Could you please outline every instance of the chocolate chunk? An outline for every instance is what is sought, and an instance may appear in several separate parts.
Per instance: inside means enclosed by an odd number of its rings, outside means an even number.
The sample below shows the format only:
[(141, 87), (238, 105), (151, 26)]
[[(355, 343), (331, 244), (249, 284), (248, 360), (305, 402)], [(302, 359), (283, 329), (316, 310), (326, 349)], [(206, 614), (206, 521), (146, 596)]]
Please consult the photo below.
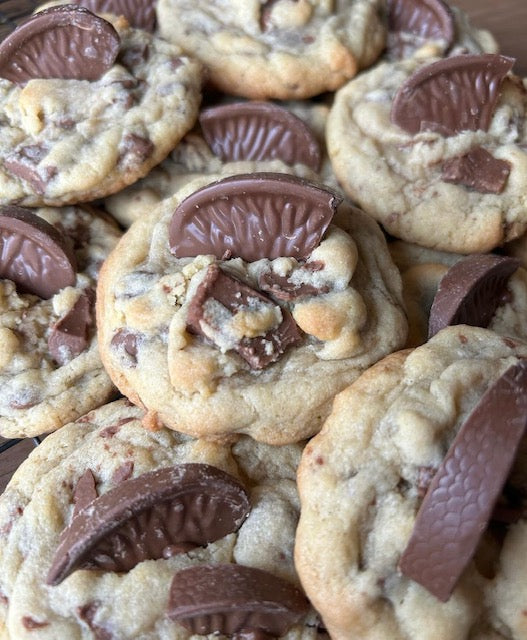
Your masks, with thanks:
[(73, 495), (74, 508), (72, 517), (74, 518), (78, 513), (99, 496), (96, 489), (95, 479), (93, 473), (90, 469), (87, 469), (79, 479), (75, 487)]
[(85, 622), (93, 634), (94, 640), (115, 640), (113, 634), (106, 628), (102, 625), (96, 623), (97, 612), (102, 603), (98, 600), (95, 600), (77, 608), (79, 618)]
[(23, 146), (16, 149), (4, 159), (4, 168), (11, 174), (29, 183), (36, 193), (40, 195), (44, 194), (48, 184), (57, 173), (57, 168), (54, 166), (45, 166), (39, 167), (39, 165), (46, 156), (48, 152), (44, 146), (35, 144)]
[(442, 179), (446, 182), (464, 185), (482, 193), (491, 193), (498, 194), (502, 192), (505, 187), (512, 165), (506, 161), (494, 158), (487, 150), (479, 146), (470, 150), (467, 154), (449, 159), (442, 164)]
[[(286, 309), (278, 307), (272, 300), (245, 284), (223, 272), (216, 263), (208, 267), (206, 276), (197, 288), (195, 295), (189, 303), (187, 317), (187, 327), (191, 332), (209, 338), (218, 345), (215, 335), (228, 333), (229, 329), (226, 325), (240, 313), (253, 313), (264, 307), (276, 309), (280, 312), (280, 323), (268, 330), (264, 334), (250, 337), (233, 336), (230, 348), (234, 350), (255, 369), (260, 369), (277, 360), (289, 347), (299, 343), (301, 339), (300, 333), (291, 315)], [(211, 302), (221, 305), (221, 311), (211, 306)]]
[(321, 157), (319, 145), (310, 128), (299, 118), (284, 108), (269, 102), (253, 102), (249, 101), (229, 104), (213, 107), (203, 110), (199, 118), (204, 137), (214, 153), (225, 161), (237, 161), (244, 160), (257, 161), (278, 159), (290, 165), (301, 163), (316, 171), (320, 169)]
[[(280, 276), (272, 271), (268, 271), (261, 274), (258, 281), (260, 289), (267, 292), (275, 299), (289, 302), (303, 297), (319, 295), (329, 291), (329, 286), (324, 286), (318, 287), (308, 283), (294, 282), (289, 278), (292, 276)], [(325, 267), (322, 263), (313, 261), (301, 266), (301, 269), (312, 271), (317, 271)]]
[(91, 289), (85, 289), (81, 294), (71, 309), (51, 327), (51, 331), (48, 340), (48, 349), (51, 355), (59, 365), (63, 365), (79, 355), (87, 348), (89, 341), (89, 329), (94, 324), (93, 319), (95, 292)]
[(131, 26), (153, 33), (156, 25), (155, 6), (155, 0), (70, 0), (71, 4), (79, 5), (84, 7), (97, 14), (106, 13), (110, 13), (116, 15), (123, 15), (127, 20)]
[(402, 573), (421, 584), (441, 601), (448, 600), (459, 578), (473, 556), (510, 471), (527, 425), (527, 360), (522, 360), (508, 369), (487, 391), (461, 427), (431, 483), (417, 516), (411, 537), (399, 563)]
[(128, 460), (120, 465), (112, 474), (112, 484), (118, 484), (127, 480), (132, 476), (134, 467), (134, 463), (132, 460)]
[(339, 196), (328, 190), (287, 174), (271, 173), (257, 173), (233, 176), (213, 183), (193, 193), (178, 206), (169, 224), (169, 240), (171, 251), (178, 257), (192, 257), (211, 254), (221, 260), (227, 251), (233, 257), (240, 257), (248, 263), (262, 258), (293, 257), (299, 259), (306, 258), (319, 243), (341, 201)]
[(492, 119), (503, 79), (512, 68), (514, 59), (500, 55), (490, 54), (453, 56), (421, 67), (400, 87), (393, 101), (391, 112), (391, 121), (409, 133), (414, 135), (422, 131), (434, 131), (448, 137), (465, 130), (488, 130)]
[(61, 5), (38, 12), (24, 22), (0, 43), (0, 76), (20, 85), (37, 78), (54, 78), (88, 80), (97, 80), (113, 65), (120, 46), (120, 38), (111, 24), (84, 8), (73, 5)]
[(446, 42), (446, 48), (450, 47), (454, 39), (454, 22), (452, 12), (446, 3), (441, 0), (388, 0), (388, 28), (391, 33), (409, 33), (420, 37), (425, 40), (442, 40)]
[(247, 515), (250, 507), (246, 491), (233, 477), (217, 468), (204, 464), (184, 464), (149, 472), (121, 483), (92, 502), (88, 509), (81, 510), (62, 533), (47, 579), (48, 584), (57, 585), (76, 569), (102, 569), (108, 571), (128, 571), (143, 560), (163, 558), (165, 549), (183, 542), (195, 545), (204, 545), (237, 530)]
[(34, 294), (48, 300), (63, 287), (75, 285), (76, 280), (76, 263), (74, 254), (68, 241), (50, 224), (30, 211), (16, 206), (2, 206), (0, 210), (0, 277), (12, 280), (20, 292)]
[(137, 363), (138, 334), (125, 329), (121, 329), (116, 332), (111, 341), (111, 346), (119, 351), (124, 355), (131, 366), (135, 366)]
[(263, 633), (275, 638), (284, 636), (293, 625), (298, 623), (309, 611), (309, 603), (300, 590), (288, 582), (266, 571), (236, 564), (219, 564), (217, 565), (197, 565), (178, 571), (173, 578), (170, 591), (168, 607), (168, 616), (179, 623), (193, 634), (206, 635), (216, 633), (232, 636), (236, 634)]
[(154, 150), (154, 144), (147, 138), (133, 134), (129, 134), (123, 137), (123, 143), (120, 149), (121, 156), (119, 161), (121, 165), (130, 166), (144, 163), (152, 154)]
[(508, 280), (521, 264), (518, 259), (490, 254), (477, 254), (466, 257), (450, 267), (440, 282), (430, 310), (428, 338), (447, 326), (465, 324), (484, 328), (488, 326), (506, 291)]

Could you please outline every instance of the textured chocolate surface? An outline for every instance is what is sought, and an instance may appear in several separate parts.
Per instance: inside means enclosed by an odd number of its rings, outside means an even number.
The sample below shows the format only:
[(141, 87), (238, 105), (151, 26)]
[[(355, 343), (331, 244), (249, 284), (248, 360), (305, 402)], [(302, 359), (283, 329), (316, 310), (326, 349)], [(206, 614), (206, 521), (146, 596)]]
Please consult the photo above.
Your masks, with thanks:
[(221, 260), (226, 253), (231, 257), (239, 257), (249, 262), (263, 258), (292, 257), (299, 259), (306, 258), (319, 243), (342, 199), (335, 193), (292, 176), (274, 173), (257, 173), (234, 176), (211, 184), (195, 192), (181, 203), (176, 210), (169, 225), (169, 241), (172, 253), (179, 257), (191, 257), (211, 254)]
[(177, 466), (159, 469), (126, 481), (100, 496), (77, 514), (62, 534), (47, 579), (48, 584), (57, 585), (76, 569), (100, 569), (110, 571), (128, 571), (141, 561), (166, 557), (166, 549), (171, 550), (180, 543), (194, 546), (203, 545), (220, 538), (237, 529), (246, 517), (250, 507), (248, 497), (243, 487), (233, 477), (217, 468), (204, 464), (183, 464)]
[(507, 182), (511, 167), (510, 162), (495, 158), (483, 147), (478, 146), (470, 150), (467, 154), (450, 159), (442, 164), (442, 179), (450, 183), (461, 184), (482, 193), (491, 193), (498, 194), (502, 192)]
[(301, 163), (316, 171), (320, 169), (321, 157), (319, 145), (310, 128), (299, 118), (284, 108), (269, 102), (253, 102), (249, 101), (223, 105), (209, 108), (202, 111), (199, 119), (204, 137), (214, 153), (225, 161), (239, 161), (244, 160), (257, 161), (278, 159), (290, 165)]
[(501, 301), (506, 289), (508, 280), (520, 265), (519, 259), (489, 254), (469, 256), (459, 261), (450, 268), (441, 280), (430, 310), (429, 323), (429, 338), (446, 326), (460, 324), (467, 324), (473, 326), (487, 327)]
[(93, 312), (94, 312), (95, 292), (91, 289), (86, 289), (80, 296), (68, 313), (52, 326), (48, 339), (48, 348), (51, 355), (58, 364), (62, 365), (79, 355), (85, 350), (89, 343), (89, 331), (94, 323)]
[(156, 0), (71, 0), (71, 4), (79, 5), (84, 7), (97, 14), (106, 13), (111, 13), (117, 15), (124, 15), (131, 26), (143, 29), (152, 33), (154, 30), (156, 22), (155, 9)]
[(45, 299), (50, 298), (62, 288), (74, 285), (76, 280), (76, 263), (74, 254), (68, 241), (51, 225), (29, 210), (14, 206), (2, 206), (0, 210), (0, 277), (12, 280), (20, 292), (31, 293)]
[(432, 481), (418, 513), (411, 537), (400, 561), (400, 568), (403, 573), (420, 584), (442, 601), (448, 600), (465, 567), (470, 562), (508, 476), (527, 425), (527, 361), (523, 360), (509, 368), (487, 391), (462, 426)]
[(391, 32), (411, 33), (426, 39), (444, 40), (449, 48), (454, 38), (454, 23), (451, 9), (441, 0), (388, 0), (388, 27)]
[[(308, 612), (308, 602), (300, 590), (286, 581), (262, 570), (235, 564), (219, 564), (217, 565), (198, 565), (181, 570), (174, 575), (169, 596), (168, 615), (193, 633), (205, 635), (217, 632), (230, 636), (254, 633), (256, 638), (261, 638), (258, 632), (266, 634), (273, 638), (281, 637)], [(236, 637), (251, 637), (246, 635)]]
[(73, 5), (64, 5), (46, 9), (32, 16), (0, 43), (0, 76), (18, 84), (23, 84), (34, 78), (55, 78), (89, 80), (95, 80), (101, 77), (113, 64), (120, 48), (120, 38), (111, 24), (84, 8)]
[[(252, 309), (259, 303), (276, 306), (274, 302), (256, 290), (223, 272), (218, 265), (214, 264), (210, 266), (203, 281), (198, 287), (194, 296), (188, 305), (187, 325), (190, 332), (210, 338), (204, 325), (211, 327), (213, 331), (222, 332), (222, 326), (218, 324), (220, 320), (207, 313), (206, 306), (210, 300), (214, 300), (221, 304), (231, 317), (243, 310)], [(295, 322), (290, 313), (285, 308), (280, 308), (282, 320), (278, 326), (268, 331), (264, 335), (253, 337), (244, 337), (232, 348), (255, 369), (260, 369), (277, 360), (289, 347), (299, 343), (302, 338)]]
[(435, 131), (445, 136), (450, 136), (465, 130), (488, 130), (500, 92), (501, 83), (505, 76), (512, 68), (515, 59), (493, 54), (461, 55), (443, 59), (419, 68), (399, 89), (393, 101), (391, 112), (391, 121), (409, 133), (416, 134), (422, 131)]

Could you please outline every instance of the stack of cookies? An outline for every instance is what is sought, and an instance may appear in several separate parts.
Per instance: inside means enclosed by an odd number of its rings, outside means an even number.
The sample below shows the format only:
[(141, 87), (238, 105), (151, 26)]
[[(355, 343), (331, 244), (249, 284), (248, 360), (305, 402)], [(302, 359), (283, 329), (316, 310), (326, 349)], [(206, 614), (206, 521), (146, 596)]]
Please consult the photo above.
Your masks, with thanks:
[(107, 640), (224, 639), (527, 640), (527, 444), (527, 262), (523, 239), (527, 226), (527, 91), (510, 58), (499, 54), (495, 39), (442, 0), (213, 0), (80, 0), (42, 6), (0, 44), (0, 437), (47, 436), (15, 474), (0, 500), (0, 639)]

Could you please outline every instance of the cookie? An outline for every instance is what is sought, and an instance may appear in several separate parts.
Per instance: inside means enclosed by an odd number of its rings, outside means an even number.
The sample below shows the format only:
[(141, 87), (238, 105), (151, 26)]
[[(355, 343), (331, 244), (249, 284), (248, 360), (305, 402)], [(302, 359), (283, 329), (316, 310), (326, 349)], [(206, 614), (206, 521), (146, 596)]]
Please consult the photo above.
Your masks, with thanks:
[(125, 395), (149, 410), (153, 423), (157, 418), (170, 427), (198, 437), (223, 438), (232, 433), (246, 433), (261, 441), (278, 444), (301, 440), (316, 432), (329, 411), (333, 395), (377, 359), (405, 344), (407, 326), (401, 303), (400, 277), (390, 258), (383, 235), (374, 221), (326, 189), (286, 174), (257, 173), (214, 181), (214, 176), (190, 184), (134, 223), (106, 262), (99, 281), (97, 310), (101, 355), (111, 377)]
[(523, 197), (527, 175), (527, 156), (524, 149), (525, 93), (521, 80), (510, 73), (512, 59), (483, 53), (479, 56), (465, 55), (427, 62), (412, 60), (382, 64), (353, 80), (337, 92), (327, 123), (327, 148), (336, 175), (346, 192), (394, 236), (409, 242), (440, 250), (467, 254), (487, 251), (522, 234), (527, 222), (527, 212)]
[(354, 0), (329, 4), (304, 0), (293, 3), (284, 0), (265, 2), (232, 2), (227, 5), (212, 5), (208, 2), (189, 3), (184, 0), (159, 0), (156, 7), (159, 33), (165, 38), (178, 44), (189, 54), (201, 60), (208, 70), (211, 84), (225, 93), (255, 99), (288, 99), (306, 98), (334, 90), (377, 59), (385, 44), (384, 6), (380, 0)]
[(54, 430), (107, 401), (115, 390), (99, 358), (95, 322), (95, 293), (100, 267), (122, 234), (108, 217), (92, 208), (80, 205), (60, 208), (40, 208), (32, 210), (11, 206), (0, 207), (0, 340), (2, 347), (0, 351), (0, 435), (7, 437), (34, 436)]
[[(506, 339), (489, 330), (462, 325), (445, 329), (421, 347), (392, 354), (369, 369), (357, 381), (336, 397), (332, 413), (321, 431), (304, 449), (298, 475), (302, 511), (295, 546), (295, 561), (304, 589), (321, 615), (331, 638), (401, 638), (425, 640), (435, 638), (514, 639), (525, 637), (525, 581), (520, 577), (525, 570), (525, 443), (519, 445), (525, 426), (527, 391), (526, 344)], [(434, 523), (416, 555), (417, 544), (432, 512)], [(440, 483), (449, 501), (441, 501), (437, 488)], [(514, 436), (509, 442), (499, 440), (512, 429)], [(496, 501), (506, 480), (502, 496)]]
[(280, 105), (269, 102), (234, 102), (230, 100), (202, 110), (199, 121), (206, 121), (207, 138), (201, 126), (196, 127), (181, 141), (161, 164), (153, 168), (146, 177), (104, 200), (104, 207), (117, 220), (126, 227), (164, 198), (172, 196), (187, 183), (197, 178), (212, 174), (230, 175), (265, 171), (287, 173), (293, 172), (297, 176), (313, 181), (320, 181), (338, 191), (339, 188), (325, 149), (324, 135), (329, 106), (323, 103), (293, 101)]
[[(302, 448), (300, 444), (274, 448), (243, 437), (227, 446), (192, 439), (169, 429), (145, 430), (141, 423), (144, 413), (123, 398), (90, 413), (46, 438), (20, 467), (0, 500), (0, 632), (3, 638), (58, 638), (183, 639), (199, 637), (204, 631), (190, 631), (192, 613), (205, 619), (218, 603), (212, 600), (222, 595), (227, 602), (225, 620), (233, 625), (250, 604), (256, 610), (253, 633), (258, 629), (258, 620), (269, 622), (261, 598), (272, 599), (282, 623), (287, 622), (280, 636), (289, 640), (323, 638), (316, 615), (300, 589), (293, 561), (293, 542), (299, 511), (295, 475)], [(196, 594), (192, 590), (205, 571), (209, 582)], [(176, 588), (184, 585), (188, 602), (182, 602)], [(223, 583), (211, 593), (210, 587), (220, 575)], [(232, 637), (232, 632), (214, 634), (217, 638)], [(187, 612), (189, 599), (194, 597), (193, 612)], [(254, 575), (258, 578), (260, 596), (254, 585)], [(266, 584), (275, 590), (265, 594)], [(234, 580), (232, 591), (224, 588)], [(251, 584), (251, 599), (245, 590)]]
[[(93, 200), (110, 194), (142, 177), (165, 157), (195, 122), (201, 97), (202, 70), (199, 63), (181, 55), (180, 49), (142, 30), (130, 28), (123, 17), (112, 24), (83, 8), (68, 5), (49, 8), (36, 14), (9, 36), (0, 50), (0, 108), (2, 115), (1, 132), (0, 202), (35, 206), (48, 205), (59, 206)], [(94, 56), (90, 63), (75, 53), (83, 47), (93, 50)], [(32, 66), (20, 62), (23, 56), (36, 58), (40, 64)], [(86, 25), (78, 29), (75, 21)], [(66, 59), (72, 59), (70, 64), (60, 63)], [(84, 33), (92, 33), (92, 41)]]

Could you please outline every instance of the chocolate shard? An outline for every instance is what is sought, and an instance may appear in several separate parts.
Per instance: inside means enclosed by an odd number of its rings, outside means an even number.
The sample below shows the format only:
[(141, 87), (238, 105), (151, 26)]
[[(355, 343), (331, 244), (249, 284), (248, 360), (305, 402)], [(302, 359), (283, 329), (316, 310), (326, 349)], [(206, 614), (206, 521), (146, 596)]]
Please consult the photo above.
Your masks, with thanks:
[(388, 30), (393, 33), (410, 33), (426, 40), (441, 40), (446, 42), (445, 48), (449, 48), (453, 42), (455, 33), (453, 15), (451, 10), (447, 4), (441, 0), (388, 0)]
[(137, 363), (137, 356), (139, 336), (137, 333), (123, 329), (119, 329), (111, 339), (111, 346), (123, 356), (130, 367), (135, 367)]
[(198, 255), (213, 255), (220, 260), (226, 253), (250, 262), (265, 258), (290, 257), (305, 259), (319, 243), (342, 199), (333, 192), (293, 176), (277, 173), (256, 173), (233, 176), (213, 183), (193, 193), (178, 206), (169, 224), (169, 242), (172, 253), (177, 257), (194, 257)]
[(90, 504), (94, 500), (98, 497), (94, 475), (91, 469), (87, 469), (79, 479), (75, 487), (73, 495), (74, 508), (72, 517), (75, 517), (79, 512)]
[[(302, 340), (301, 335), (290, 313), (285, 309), (277, 306), (273, 301), (244, 283), (224, 273), (217, 264), (212, 264), (208, 269), (204, 279), (197, 288), (196, 292), (189, 304), (187, 315), (187, 328), (191, 332), (208, 338), (221, 348), (234, 350), (254, 369), (261, 369), (278, 360), (288, 347), (298, 344)], [(252, 314), (257, 314), (263, 311), (268, 311), (273, 320), (273, 327), (259, 330), (251, 320)], [(254, 336), (246, 335), (255, 332)], [(268, 324), (266, 320), (264, 327)]]
[(515, 59), (495, 54), (468, 55), (464, 54), (443, 59), (421, 67), (407, 79), (399, 89), (393, 101), (390, 117), (392, 122), (413, 135), (423, 131), (434, 131), (446, 136), (451, 136), (466, 130), (488, 130), (492, 119), (503, 79), (512, 68)]
[(506, 161), (494, 158), (487, 150), (479, 146), (472, 149), (466, 154), (452, 158), (444, 162), (442, 166), (442, 179), (446, 182), (463, 185), (482, 193), (491, 193), (498, 194), (502, 192), (506, 185), (511, 168), (511, 164)]
[(505, 293), (508, 281), (520, 265), (520, 260), (515, 258), (490, 254), (475, 254), (462, 259), (452, 266), (443, 277), (440, 282), (430, 310), (428, 335), (429, 339), (444, 327), (459, 324), (465, 324), (473, 326), (487, 327), (501, 302)]
[(24, 22), (0, 43), (0, 76), (20, 85), (37, 78), (54, 78), (88, 80), (96, 80), (112, 67), (120, 47), (120, 38), (112, 25), (85, 8), (72, 5), (61, 5), (38, 12)]
[[(294, 281), (290, 276), (282, 276), (277, 274), (272, 271), (262, 272), (258, 280), (258, 284), (261, 290), (266, 292), (275, 299), (288, 302), (296, 300), (303, 297), (320, 295), (329, 291), (330, 287), (325, 285), (318, 287), (312, 284)], [(301, 269), (312, 271), (317, 271), (324, 268), (324, 264), (314, 261), (302, 265)]]
[(76, 263), (73, 251), (67, 240), (50, 224), (30, 211), (16, 206), (1, 206), (0, 211), (0, 277), (12, 280), (20, 292), (34, 294), (47, 300), (64, 287), (74, 285), (76, 281)]
[(79, 355), (87, 348), (89, 341), (89, 329), (94, 324), (93, 317), (95, 294), (94, 290), (88, 288), (82, 292), (78, 299), (70, 310), (52, 326), (48, 339), (48, 349), (51, 355), (59, 365), (63, 365)]
[(164, 558), (166, 549), (181, 544), (204, 545), (238, 529), (248, 514), (250, 506), (246, 491), (235, 478), (217, 468), (204, 464), (190, 463), (156, 470), (125, 481), (96, 499), (78, 513), (62, 533), (47, 579), (47, 584), (57, 585), (76, 569), (100, 569), (108, 571), (128, 571), (143, 560)]
[(479, 541), (488, 523), (511, 468), (527, 425), (527, 360), (522, 360), (510, 368), (487, 390), (460, 429), (432, 481), (419, 510), (409, 542), (400, 560), (399, 566), (402, 573), (420, 584), (441, 601), (448, 600), (461, 575), (473, 556)]
[(215, 154), (225, 161), (235, 161), (244, 160), (257, 161), (278, 159), (290, 165), (301, 163), (316, 171), (320, 168), (321, 158), (320, 147), (311, 129), (299, 118), (284, 108), (269, 102), (249, 101), (211, 107), (202, 111), (199, 119), (205, 139)]
[(57, 169), (55, 165), (39, 166), (46, 157), (48, 150), (42, 145), (34, 144), (36, 145), (27, 145), (17, 148), (4, 159), (4, 168), (11, 174), (27, 182), (33, 189), (36, 193), (41, 195), (45, 193), (47, 185), (57, 173)]
[(168, 616), (179, 623), (194, 634), (207, 635), (215, 632), (232, 637), (250, 637), (249, 633), (254, 633), (256, 638), (262, 638), (262, 633), (274, 638), (283, 637), (291, 627), (299, 622), (309, 611), (308, 601), (300, 590), (288, 582), (266, 571), (236, 564), (220, 564), (216, 565), (197, 565), (178, 571), (173, 578), (170, 591), (168, 607)]
[(71, 0), (71, 4), (79, 5), (84, 7), (97, 14), (106, 13), (117, 15), (123, 15), (127, 20), (131, 26), (153, 33), (156, 25), (155, 6), (155, 0)]

